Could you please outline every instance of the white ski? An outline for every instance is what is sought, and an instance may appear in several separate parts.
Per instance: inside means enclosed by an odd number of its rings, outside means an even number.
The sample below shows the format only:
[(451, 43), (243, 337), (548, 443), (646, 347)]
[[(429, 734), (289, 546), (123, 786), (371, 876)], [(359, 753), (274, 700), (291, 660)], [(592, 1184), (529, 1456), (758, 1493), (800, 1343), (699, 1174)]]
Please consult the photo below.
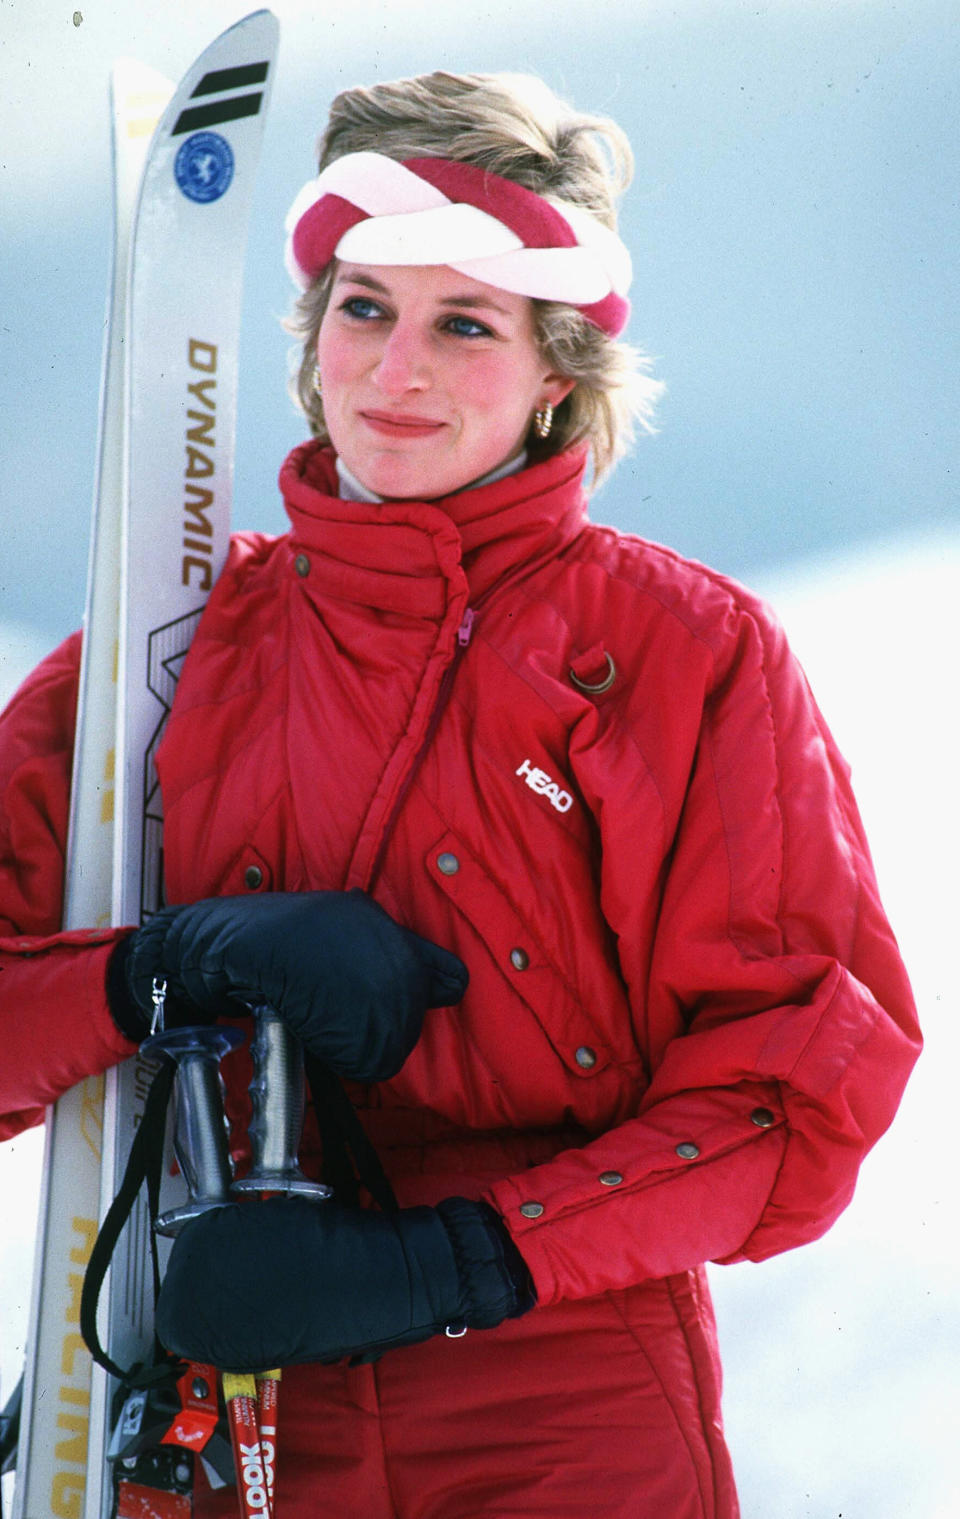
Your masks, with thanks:
[[(277, 22), (262, 10), (229, 29), (200, 56), (172, 98), (150, 144), (133, 221), (123, 116), (117, 130), (117, 246), (102, 407), (101, 452), (85, 639), (70, 855), (68, 926), (142, 921), (161, 903), (161, 813), (152, 759), (192, 631), (226, 552), (230, 515), (241, 288), (246, 229), (277, 40)], [(110, 1388), (79, 1340), (77, 1314), (82, 1274), (100, 1219), (113, 1197), (142, 1107), (149, 1072), (138, 1058), (108, 1075), (104, 1102), (101, 1083), (87, 1083), (61, 1100), (51, 1121), (42, 1216), (47, 1228), (37, 1269), (14, 1519), (105, 1519), (115, 1505), (112, 1477), (106, 1466)], [(142, 1208), (120, 1238), (100, 1337), (112, 1358), (125, 1366), (152, 1353), (147, 1224)], [(127, 98), (130, 73), (120, 69), (116, 98)], [(95, 876), (95, 899), (75, 886)]]
[[(114, 195), (114, 244), (101, 384), (97, 477), (95, 483), (65, 883), (64, 927), (109, 924), (112, 910), (115, 734), (123, 445), (123, 352), (131, 218), (150, 137), (174, 87), (166, 80), (136, 63), (117, 62), (111, 80)], [(90, 1078), (66, 1094), (47, 1115), (44, 1167), (16, 1476), (14, 1519), (79, 1514), (84, 1491), (92, 1361), (79, 1335), (79, 1286), (99, 1223), (104, 1079)]]
[[(117, 801), (113, 921), (140, 923), (162, 903), (162, 815), (153, 758), (194, 627), (226, 553), (230, 526), (241, 293), (247, 226), (278, 33), (273, 15), (262, 10), (225, 32), (189, 70), (159, 125), (144, 174), (134, 234), (127, 320), (127, 451), (119, 661)], [(112, 1358), (124, 1366), (150, 1357), (152, 1346), (146, 1207), (141, 1200), (115, 1253), (102, 1340)], [(143, 1061), (135, 1060), (107, 1074), (105, 1103), (102, 1212), (114, 1197), (149, 1084)], [(86, 1519), (100, 1519), (113, 1505), (109, 1481), (97, 1499), (109, 1422), (107, 1378), (94, 1372)]]

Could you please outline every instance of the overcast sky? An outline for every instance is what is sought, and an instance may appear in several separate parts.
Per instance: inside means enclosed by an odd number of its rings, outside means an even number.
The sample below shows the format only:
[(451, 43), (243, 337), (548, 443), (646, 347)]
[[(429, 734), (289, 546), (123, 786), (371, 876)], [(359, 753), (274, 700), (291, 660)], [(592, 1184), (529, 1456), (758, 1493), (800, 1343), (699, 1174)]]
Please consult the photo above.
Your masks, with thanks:
[[(282, 45), (253, 215), (245, 295), (236, 517), (241, 526), (282, 527), (275, 484), (278, 462), (303, 429), (285, 394), (286, 337), (278, 326), (291, 294), (281, 261), (283, 213), (314, 167), (312, 148), (331, 94), (347, 84), (438, 67), (535, 69), (581, 106), (617, 116), (634, 142), (638, 169), (622, 214), (636, 269), (631, 339), (654, 355), (668, 387), (658, 438), (643, 444), (597, 502), (596, 513), (751, 579), (758, 568), (957, 519), (956, 282), (958, 33), (955, 0), (677, 0), (492, 0), (472, 7), (425, 0), (305, 4), (278, 2)], [(107, 87), (112, 59), (130, 54), (177, 78), (197, 51), (247, 7), (217, 0), (175, 10), (138, 0), (92, 0), (78, 9), (48, 0), (0, 0), (0, 402), (5, 550), (0, 568), (0, 615), (38, 627), (48, 641), (75, 626), (82, 603), (110, 228)]]

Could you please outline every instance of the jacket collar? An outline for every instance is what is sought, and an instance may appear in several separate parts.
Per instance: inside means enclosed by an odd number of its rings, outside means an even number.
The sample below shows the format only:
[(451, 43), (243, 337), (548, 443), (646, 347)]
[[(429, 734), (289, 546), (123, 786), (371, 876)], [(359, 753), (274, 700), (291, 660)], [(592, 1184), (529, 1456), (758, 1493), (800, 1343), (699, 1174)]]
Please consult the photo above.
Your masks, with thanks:
[(339, 498), (334, 452), (314, 439), (293, 450), (281, 469), (280, 485), (291, 522), (292, 548), (309, 560), (311, 588), (383, 609), (442, 618), (452, 592), (465, 590), (475, 604), (505, 578), (556, 554), (578, 534), (587, 516), (583, 482), (587, 450), (576, 448), (499, 480), (434, 501), (356, 502)]

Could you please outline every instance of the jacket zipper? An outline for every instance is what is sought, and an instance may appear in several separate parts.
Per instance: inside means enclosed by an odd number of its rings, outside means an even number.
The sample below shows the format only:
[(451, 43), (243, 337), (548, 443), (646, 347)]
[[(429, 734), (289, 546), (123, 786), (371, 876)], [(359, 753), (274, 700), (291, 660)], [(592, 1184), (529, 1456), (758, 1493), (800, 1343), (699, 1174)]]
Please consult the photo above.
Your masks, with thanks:
[(468, 606), (457, 630), (456, 643), (451, 661), (444, 673), (423, 739), (409, 767), (389, 813), (374, 860), (367, 877), (366, 891), (372, 890), (380, 871), (400, 813), (433, 740), (442, 717), (447, 707), (458, 668), (471, 640), (476, 619), (476, 611)]
[(456, 644), (450, 664), (444, 674), (423, 740), (410, 766), (391, 809), (372, 865), (367, 875), (365, 890), (371, 891), (380, 872), (398, 817), (433, 739), (447, 705), (459, 665), (470, 643), (478, 613), (490, 600), (529, 575), (536, 565), (525, 564), (518, 567), (497, 584), (487, 588), (473, 608), (466, 607), (456, 635)]

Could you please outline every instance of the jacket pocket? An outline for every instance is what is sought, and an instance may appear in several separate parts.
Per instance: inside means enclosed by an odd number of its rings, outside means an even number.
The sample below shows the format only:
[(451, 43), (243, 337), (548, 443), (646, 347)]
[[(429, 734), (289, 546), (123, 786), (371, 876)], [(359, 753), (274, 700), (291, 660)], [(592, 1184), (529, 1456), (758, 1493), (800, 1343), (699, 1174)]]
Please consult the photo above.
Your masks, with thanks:
[(623, 1067), (623, 1059), (614, 1051), (564, 975), (548, 955), (530, 923), (455, 833), (448, 831), (441, 835), (425, 855), (425, 868), (435, 884), (467, 922), (488, 951), (503, 980), (526, 1007), (568, 1072), (583, 1080), (593, 1080), (613, 1064)]

